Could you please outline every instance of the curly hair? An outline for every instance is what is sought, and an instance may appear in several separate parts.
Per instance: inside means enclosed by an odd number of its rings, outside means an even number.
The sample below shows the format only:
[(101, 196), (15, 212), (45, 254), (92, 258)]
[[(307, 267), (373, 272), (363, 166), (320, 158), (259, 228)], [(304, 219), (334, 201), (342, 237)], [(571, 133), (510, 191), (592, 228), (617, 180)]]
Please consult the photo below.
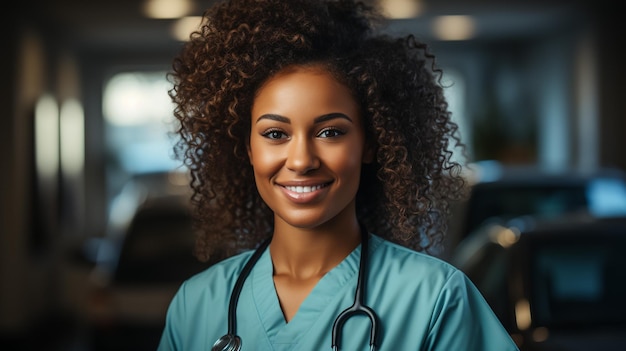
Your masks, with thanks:
[(174, 113), (178, 123), (176, 153), (191, 173), (192, 203), (199, 233), (194, 254), (202, 261), (231, 255), (242, 250), (252, 248), (272, 232), (274, 215), (258, 194), (246, 150), (251, 127), (250, 112), (256, 92), (265, 81), (286, 67), (310, 65), (321, 66), (351, 90), (360, 106), (367, 139), (375, 148), (375, 162), (363, 165), (357, 200), (357, 217), (371, 232), (419, 251), (428, 251), (441, 243), (446, 230), (450, 202), (463, 196), (464, 183), (460, 164), (452, 159), (451, 148), (462, 147), (456, 123), (452, 123), (440, 81), (441, 72), (427, 46), (412, 35), (393, 37), (376, 31), (385, 20), (369, 4), (348, 0), (232, 0), (214, 5), (205, 11), (200, 29), (193, 33), (174, 59), (170, 76), (175, 84), (169, 93), (176, 107)]

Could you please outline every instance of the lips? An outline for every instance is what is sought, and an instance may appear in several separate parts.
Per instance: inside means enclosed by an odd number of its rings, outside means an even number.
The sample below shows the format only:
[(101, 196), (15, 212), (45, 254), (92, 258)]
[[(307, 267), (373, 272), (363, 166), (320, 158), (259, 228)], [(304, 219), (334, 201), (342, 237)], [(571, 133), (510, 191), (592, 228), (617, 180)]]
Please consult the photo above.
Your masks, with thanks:
[(279, 184), (281, 189), (283, 189), (283, 193), (293, 202), (302, 204), (307, 203), (314, 201), (320, 197), (324, 193), (323, 189), (328, 187), (332, 182), (326, 183), (304, 184)]

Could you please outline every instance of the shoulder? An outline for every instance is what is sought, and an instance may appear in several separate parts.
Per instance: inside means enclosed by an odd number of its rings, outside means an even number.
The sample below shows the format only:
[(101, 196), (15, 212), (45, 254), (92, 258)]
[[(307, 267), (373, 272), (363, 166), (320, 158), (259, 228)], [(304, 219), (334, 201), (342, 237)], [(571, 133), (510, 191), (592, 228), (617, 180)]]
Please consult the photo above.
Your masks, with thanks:
[(414, 269), (425, 269), (445, 276), (449, 276), (459, 271), (458, 269), (451, 264), (441, 259), (422, 252), (416, 251), (404, 246), (395, 243), (373, 234), (370, 239), (371, 245), (370, 250), (371, 262), (376, 261), (384, 267), (393, 267), (399, 265), (403, 265), (403, 272), (411, 269), (411, 273), (415, 273)]
[(235, 281), (248, 259), (252, 255), (252, 251), (246, 251), (239, 254), (232, 256), (214, 264), (184, 281), (179, 290), (179, 294), (183, 294), (189, 297), (196, 295), (203, 295), (210, 293), (209, 295), (220, 295), (217, 290), (230, 290)]
[(240, 272), (252, 253), (247, 251), (216, 263), (189, 278), (182, 283), (173, 297), (167, 310), (166, 323), (159, 350), (172, 349), (198, 349), (198, 345), (205, 342), (206, 335), (200, 335), (194, 331), (200, 330), (213, 330), (217, 332), (223, 325), (227, 319), (228, 309), (228, 303), (234, 285)]
[(420, 252), (411, 249), (387, 240), (375, 235), (372, 235), (370, 251), (370, 270), (376, 276), (382, 276), (392, 279), (397, 279), (401, 281), (405, 281), (408, 285), (415, 284), (419, 285), (426, 284), (437, 291), (443, 289), (451, 283), (461, 284), (465, 284), (466, 276), (457, 268), (451, 264), (439, 258)]

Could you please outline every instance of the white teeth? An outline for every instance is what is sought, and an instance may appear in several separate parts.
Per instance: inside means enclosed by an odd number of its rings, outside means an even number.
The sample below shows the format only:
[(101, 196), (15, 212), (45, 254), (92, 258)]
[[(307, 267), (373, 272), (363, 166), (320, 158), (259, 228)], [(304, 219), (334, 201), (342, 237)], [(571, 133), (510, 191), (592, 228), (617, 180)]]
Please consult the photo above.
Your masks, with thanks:
[(286, 186), (285, 188), (290, 191), (298, 193), (306, 193), (314, 191), (321, 189), (324, 185), (316, 185), (314, 186)]

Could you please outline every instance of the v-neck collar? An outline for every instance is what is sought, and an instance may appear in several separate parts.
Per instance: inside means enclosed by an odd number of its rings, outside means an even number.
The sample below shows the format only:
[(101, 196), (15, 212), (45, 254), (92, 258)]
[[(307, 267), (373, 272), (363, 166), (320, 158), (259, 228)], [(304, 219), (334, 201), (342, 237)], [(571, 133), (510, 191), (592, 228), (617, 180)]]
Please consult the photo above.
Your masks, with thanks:
[(295, 344), (308, 331), (326, 308), (331, 305), (331, 301), (337, 297), (337, 292), (358, 274), (361, 248), (360, 243), (348, 256), (335, 267), (323, 276), (303, 302), (297, 312), (288, 324), (286, 322), (280, 306), (273, 280), (273, 266), (269, 249), (266, 249), (255, 266), (251, 273), (253, 282), (252, 291), (254, 301), (258, 309), (262, 324), (269, 339), (272, 343), (289, 344)]

